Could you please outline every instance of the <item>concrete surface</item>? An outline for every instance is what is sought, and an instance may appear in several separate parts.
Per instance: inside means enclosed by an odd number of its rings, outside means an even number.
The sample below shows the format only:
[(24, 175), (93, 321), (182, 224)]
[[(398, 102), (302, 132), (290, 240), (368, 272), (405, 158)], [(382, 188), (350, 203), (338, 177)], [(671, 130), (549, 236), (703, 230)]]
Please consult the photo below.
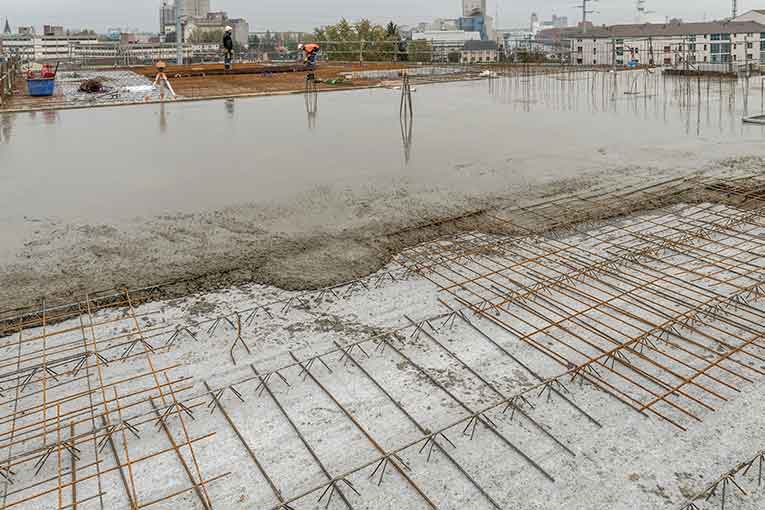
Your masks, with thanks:
[[(397, 247), (386, 244), (389, 234), (410, 225), (577, 191), (610, 189), (703, 172), (730, 175), (762, 171), (764, 128), (741, 124), (742, 115), (760, 105), (760, 91), (754, 85), (746, 97), (737, 85), (713, 83), (696, 97), (688, 96), (687, 82), (619, 73), (617, 90), (609, 91), (611, 75), (564, 77), (526, 77), (419, 87), (415, 95), (411, 158), (407, 161), (402, 144), (398, 92), (381, 90), (320, 95), (316, 129), (309, 128), (302, 96), (0, 116), (0, 271), (3, 275), (0, 298), (4, 308), (35, 303), (44, 294), (52, 301), (66, 300), (85, 291), (120, 286), (139, 287), (178, 278), (199, 277), (201, 288), (219, 288), (251, 280), (290, 289), (312, 288), (369, 274), (379, 269)], [(649, 95), (627, 96), (623, 93), (635, 79), (645, 79)]]

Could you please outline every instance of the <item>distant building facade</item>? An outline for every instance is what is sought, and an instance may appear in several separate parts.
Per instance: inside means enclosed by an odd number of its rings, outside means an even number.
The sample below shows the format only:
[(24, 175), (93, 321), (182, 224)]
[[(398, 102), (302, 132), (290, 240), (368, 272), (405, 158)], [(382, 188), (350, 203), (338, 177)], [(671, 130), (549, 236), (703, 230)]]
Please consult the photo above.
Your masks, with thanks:
[(48, 25), (44, 25), (43, 30), (43, 35), (48, 36), (61, 37), (65, 35), (64, 28), (61, 26)]
[(187, 21), (184, 32), (184, 42), (190, 42), (195, 39), (195, 35), (207, 33), (219, 33), (224, 31), (227, 26), (231, 26), (233, 41), (246, 49), (249, 45), (249, 25), (246, 20), (239, 18), (229, 18), (225, 12), (212, 12), (203, 18), (192, 17)]
[(433, 51), (433, 61), (447, 62), (451, 53), (461, 54), (467, 41), (481, 40), (481, 34), (478, 32), (469, 32), (458, 30), (460, 31), (430, 31), (413, 33), (413, 41), (426, 41), (431, 44)]
[(499, 48), (496, 42), (492, 41), (471, 40), (465, 42), (461, 55), (461, 62), (465, 64), (482, 63), (495, 63), (499, 61)]
[(486, 7), (486, 0), (463, 0), (462, 3), (463, 11), (462, 16), (466, 18), (480, 16), (487, 16)]
[(176, 12), (175, 5), (170, 3), (165, 0), (160, 7), (159, 14), (159, 24), (160, 28), (159, 31), (160, 35), (164, 35), (168, 33), (166, 28), (169, 26), (175, 26), (176, 20)]
[(731, 21), (738, 22), (751, 21), (763, 24), (765, 24), (765, 9), (755, 9), (742, 14), (731, 20)]
[(571, 63), (581, 65), (595, 65), (622, 66), (631, 64), (682, 67), (687, 67), (691, 69), (729, 71), (744, 65), (765, 64), (765, 25), (752, 21), (731, 22), (727, 21), (716, 22), (618, 25), (607, 27), (593, 27), (584, 32), (580, 29), (553, 29), (540, 32), (537, 36), (537, 41), (559, 42), (570, 46)]
[(210, 0), (176, 0), (176, 7), (180, 7), (180, 15), (190, 17), (206, 18), (210, 11)]
[[(77, 63), (88, 62), (117, 63), (121, 64), (150, 63), (159, 60), (174, 60), (176, 56), (176, 48), (174, 44), (162, 44), (144, 35), (123, 34), (126, 42), (114, 41), (100, 41), (96, 35), (56, 36), (33, 35), (29, 36), (13, 35), (2, 39), (0, 46), (0, 54), (13, 54), (32, 61), (41, 62), (70, 62)], [(216, 60), (220, 54), (220, 42), (215, 43), (183, 44), (183, 52), (186, 60), (200, 59)]]

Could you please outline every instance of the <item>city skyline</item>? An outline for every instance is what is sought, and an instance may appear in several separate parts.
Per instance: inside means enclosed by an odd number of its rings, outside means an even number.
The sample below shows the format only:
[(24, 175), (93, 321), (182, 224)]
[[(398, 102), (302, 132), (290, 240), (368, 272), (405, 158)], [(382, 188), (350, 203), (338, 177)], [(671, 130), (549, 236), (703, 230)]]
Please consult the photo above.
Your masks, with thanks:
[[(250, 20), (252, 30), (297, 30), (312, 31), (314, 27), (333, 23), (343, 16), (352, 21), (364, 17), (380, 23), (392, 20), (403, 25), (409, 25), (439, 17), (456, 18), (463, 13), (463, 0), (422, 0), (416, 4), (406, 0), (391, 0), (381, 3), (371, 0), (326, 0), (319, 4), (302, 0), (295, 0), (288, 7), (283, 4), (257, 5), (244, 0), (212, 0), (210, 8), (216, 11), (227, 11)], [(112, 26), (135, 26), (143, 31), (156, 32), (158, 10), (161, 0), (132, 0), (127, 4), (120, 3), (112, 5), (92, 0), (59, 0), (55, 9), (51, 9), (50, 0), (6, 0), (0, 12), (0, 24), (8, 18), (15, 32), (17, 26), (52, 24), (73, 28), (91, 28), (101, 32)], [(541, 20), (550, 19), (552, 15), (567, 16), (572, 24), (580, 19), (580, 10), (572, 6), (571, 0), (548, 0), (543, 7), (535, 0), (488, 0), (486, 15), (493, 16), (499, 15), (496, 25), (501, 28), (514, 28), (527, 26), (532, 12), (536, 12)], [(720, 19), (730, 15), (730, 2), (726, 0), (698, 0), (691, 5), (685, 0), (649, 0), (647, 7), (657, 12), (651, 21), (661, 21), (666, 17), (700, 21), (704, 19)], [(595, 24), (632, 23), (636, 13), (636, 0), (602, 0), (593, 6), (600, 12), (590, 16)], [(739, 13), (758, 7), (765, 7), (765, 1), (739, 0)]]

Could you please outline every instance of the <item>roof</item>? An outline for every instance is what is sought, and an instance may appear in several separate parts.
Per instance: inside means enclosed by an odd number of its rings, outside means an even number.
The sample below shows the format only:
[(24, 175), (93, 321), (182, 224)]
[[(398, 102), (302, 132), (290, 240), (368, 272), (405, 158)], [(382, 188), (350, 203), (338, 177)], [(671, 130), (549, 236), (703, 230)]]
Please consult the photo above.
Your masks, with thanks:
[(594, 27), (590, 28), (584, 33), (581, 28), (561, 29), (554, 33), (550, 31), (540, 32), (538, 38), (557, 38), (556, 36), (564, 38), (612, 38), (635, 37), (667, 37), (689, 35), (696, 35), (720, 33), (765, 33), (765, 25), (752, 21), (731, 22), (727, 21), (716, 21), (714, 22), (684, 23), (654, 24), (635, 24)]
[(495, 41), (467, 40), (464, 46), (464, 50), (469, 51), (489, 51), (498, 49), (497, 43)]
[(427, 32), (413, 33), (413, 40), (425, 40), (437, 42), (462, 42), (475, 39), (480, 39), (480, 32), (451, 31), (425, 31)]

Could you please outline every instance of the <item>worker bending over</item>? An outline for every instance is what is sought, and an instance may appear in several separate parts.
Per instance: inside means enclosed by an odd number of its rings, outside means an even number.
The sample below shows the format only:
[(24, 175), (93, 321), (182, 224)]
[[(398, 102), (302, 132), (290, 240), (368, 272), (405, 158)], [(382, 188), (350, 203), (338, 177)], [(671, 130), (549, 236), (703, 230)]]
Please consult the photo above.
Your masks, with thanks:
[(306, 45), (300, 44), (297, 48), (304, 53), (304, 63), (308, 65), (312, 69), (316, 67), (316, 63), (319, 53), (321, 49), (319, 45), (314, 43), (304, 44)]
[(232, 33), (233, 29), (229, 25), (225, 29), (225, 33), (223, 38), (224, 60), (224, 67), (226, 71), (230, 71), (233, 58), (233, 50), (234, 46), (233, 42)]

